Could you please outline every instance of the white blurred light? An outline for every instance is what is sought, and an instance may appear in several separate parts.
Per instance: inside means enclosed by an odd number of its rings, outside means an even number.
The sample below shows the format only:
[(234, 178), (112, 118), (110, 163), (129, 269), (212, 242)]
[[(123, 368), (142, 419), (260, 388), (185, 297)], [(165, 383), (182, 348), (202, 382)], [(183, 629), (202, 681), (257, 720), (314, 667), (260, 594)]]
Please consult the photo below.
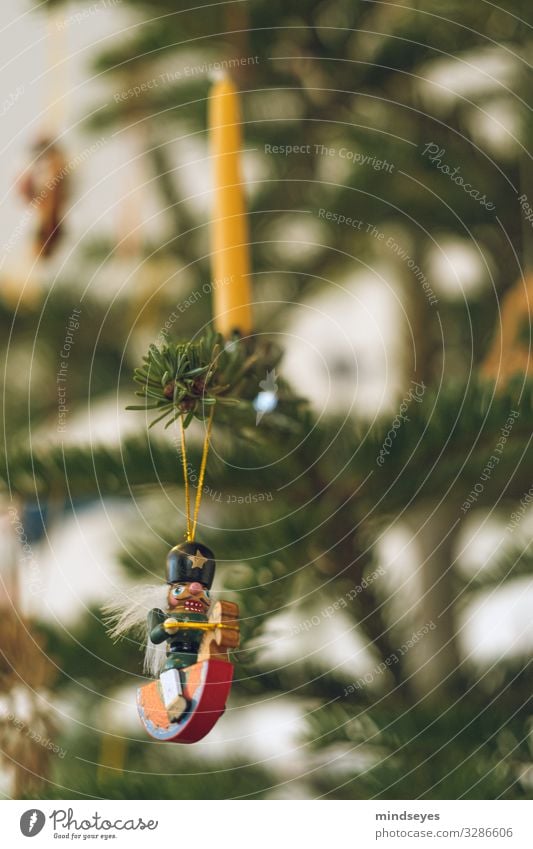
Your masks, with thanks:
[(272, 412), (277, 407), (278, 400), (275, 392), (271, 391), (260, 391), (258, 394), (253, 403), (254, 408), (257, 412), (266, 413)]
[(529, 577), (505, 582), (495, 591), (480, 592), (464, 612), (461, 624), (460, 635), (465, 651), (473, 660), (483, 663), (498, 662), (507, 657), (515, 657), (530, 654), (533, 646), (533, 621), (531, 617), (531, 608), (533, 601), (533, 583)]
[(365, 418), (392, 409), (395, 391), (401, 383), (402, 347), (402, 332), (398, 330), (399, 306), (394, 297), (397, 280), (393, 279), (389, 269), (383, 269), (383, 274), (369, 269), (354, 276), (344, 284), (330, 287), (295, 310), (290, 332), (282, 341), (285, 348), (284, 374), (292, 385), (297, 386), (300, 394), (308, 399), (319, 414), (332, 415), (350, 413)]
[(423, 99), (431, 104), (432, 108), (444, 110), (454, 107), (458, 99), (473, 99), (496, 91), (501, 92), (503, 86), (511, 86), (519, 66), (518, 61), (511, 56), (500, 47), (465, 52), (449, 58), (430, 61), (420, 68), (418, 78), (418, 87)]
[(431, 280), (441, 296), (452, 299), (467, 298), (474, 295), (482, 289), (487, 278), (488, 271), (475, 247), (465, 240), (436, 236), (436, 244), (428, 253)]

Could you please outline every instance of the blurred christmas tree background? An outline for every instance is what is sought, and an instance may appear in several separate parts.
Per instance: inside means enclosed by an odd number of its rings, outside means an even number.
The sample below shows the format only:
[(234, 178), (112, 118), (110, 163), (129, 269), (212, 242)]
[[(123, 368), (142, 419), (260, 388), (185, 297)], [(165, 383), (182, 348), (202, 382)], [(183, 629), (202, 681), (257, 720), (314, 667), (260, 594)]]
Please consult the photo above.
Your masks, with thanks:
[[(9, 0), (7, 24), (0, 37), (9, 72), (4, 78), (0, 293), (4, 438), (2, 514), (2, 794), (46, 798), (524, 798), (533, 795), (530, 676), (533, 593), (530, 352), (531, 236), (530, 82), (531, 10), (525, 0), (504, 3), (409, 0), (400, 4), (359, 0), (231, 0), (188, 9), (170, 0), (108, 0), (30, 4)], [(143, 736), (133, 704), (143, 665), (137, 644), (107, 639), (100, 605), (127, 586), (162, 578), (166, 551), (184, 535), (183, 491), (176, 430), (148, 429), (149, 418), (124, 410), (134, 401), (132, 373), (152, 341), (191, 338), (211, 322), (209, 225), (212, 200), (206, 107), (212, 75), (230, 72), (241, 93), (257, 331), (282, 347), (285, 357), (261, 387), (276, 396), (276, 409), (256, 418), (226, 411), (215, 428), (198, 537), (218, 554), (217, 590), (241, 605), (243, 633), (231, 703), (211, 736), (193, 747), (163, 746)], [(65, 158), (64, 179), (68, 189), (61, 239), (49, 258), (32, 254), (33, 219), (17, 188), (17, 177), (32, 159), (31, 147), (53, 125)], [(197, 471), (203, 430), (197, 426), (190, 462)]]

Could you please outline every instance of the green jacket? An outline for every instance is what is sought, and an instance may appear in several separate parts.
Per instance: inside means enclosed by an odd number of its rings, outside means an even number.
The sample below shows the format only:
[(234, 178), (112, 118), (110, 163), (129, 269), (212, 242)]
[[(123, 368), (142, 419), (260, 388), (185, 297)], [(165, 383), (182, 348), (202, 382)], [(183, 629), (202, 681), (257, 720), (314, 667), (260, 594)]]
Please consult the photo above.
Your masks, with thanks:
[(198, 651), (204, 632), (200, 630), (192, 630), (181, 629), (172, 634), (167, 633), (163, 626), (164, 621), (170, 618), (182, 622), (208, 622), (206, 614), (189, 612), (183, 613), (165, 612), (158, 608), (153, 608), (148, 615), (148, 631), (151, 641), (156, 644), (167, 641), (167, 668), (188, 666), (196, 661)]

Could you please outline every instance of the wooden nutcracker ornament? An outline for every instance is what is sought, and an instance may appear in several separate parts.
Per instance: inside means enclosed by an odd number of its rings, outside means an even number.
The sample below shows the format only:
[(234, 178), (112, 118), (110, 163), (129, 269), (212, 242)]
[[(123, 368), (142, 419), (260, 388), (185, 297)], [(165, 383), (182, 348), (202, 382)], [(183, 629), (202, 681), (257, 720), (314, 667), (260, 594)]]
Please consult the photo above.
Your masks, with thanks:
[(213, 552), (201, 543), (191, 540), (173, 547), (167, 557), (165, 598), (161, 607), (154, 607), (145, 615), (150, 588), (141, 588), (145, 605), (135, 600), (125, 605), (112, 605), (107, 609), (113, 622), (112, 636), (120, 636), (136, 628), (144, 612), (147, 647), (144, 666), (156, 680), (137, 689), (137, 702), (140, 719), (147, 732), (156, 740), (169, 742), (194, 743), (206, 736), (224, 712), (233, 679), (233, 667), (227, 652), (239, 646), (238, 605), (227, 601), (212, 601), (210, 593), (216, 566)]
[(215, 570), (215, 559), (210, 549), (192, 540), (172, 548), (167, 558), (167, 583), (169, 587), (166, 611), (154, 607), (148, 617), (149, 638), (153, 644), (166, 643), (166, 660), (158, 681), (138, 689), (138, 710), (143, 724), (150, 735), (159, 740), (187, 743), (192, 743), (201, 739), (210, 731), (224, 711), (233, 678), (233, 667), (228, 658), (228, 649), (237, 647), (239, 642), (238, 609), (236, 604), (219, 601), (212, 605), (210, 592)]

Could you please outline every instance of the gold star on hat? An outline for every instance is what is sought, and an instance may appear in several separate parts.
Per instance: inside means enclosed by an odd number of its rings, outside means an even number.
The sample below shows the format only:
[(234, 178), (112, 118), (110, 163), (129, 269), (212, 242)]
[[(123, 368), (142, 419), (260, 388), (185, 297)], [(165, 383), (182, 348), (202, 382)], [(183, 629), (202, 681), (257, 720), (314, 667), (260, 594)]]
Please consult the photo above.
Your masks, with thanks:
[(208, 562), (208, 558), (205, 558), (197, 548), (196, 553), (193, 555), (189, 553), (183, 552), (188, 558), (192, 563), (192, 569), (202, 569), (205, 563)]

